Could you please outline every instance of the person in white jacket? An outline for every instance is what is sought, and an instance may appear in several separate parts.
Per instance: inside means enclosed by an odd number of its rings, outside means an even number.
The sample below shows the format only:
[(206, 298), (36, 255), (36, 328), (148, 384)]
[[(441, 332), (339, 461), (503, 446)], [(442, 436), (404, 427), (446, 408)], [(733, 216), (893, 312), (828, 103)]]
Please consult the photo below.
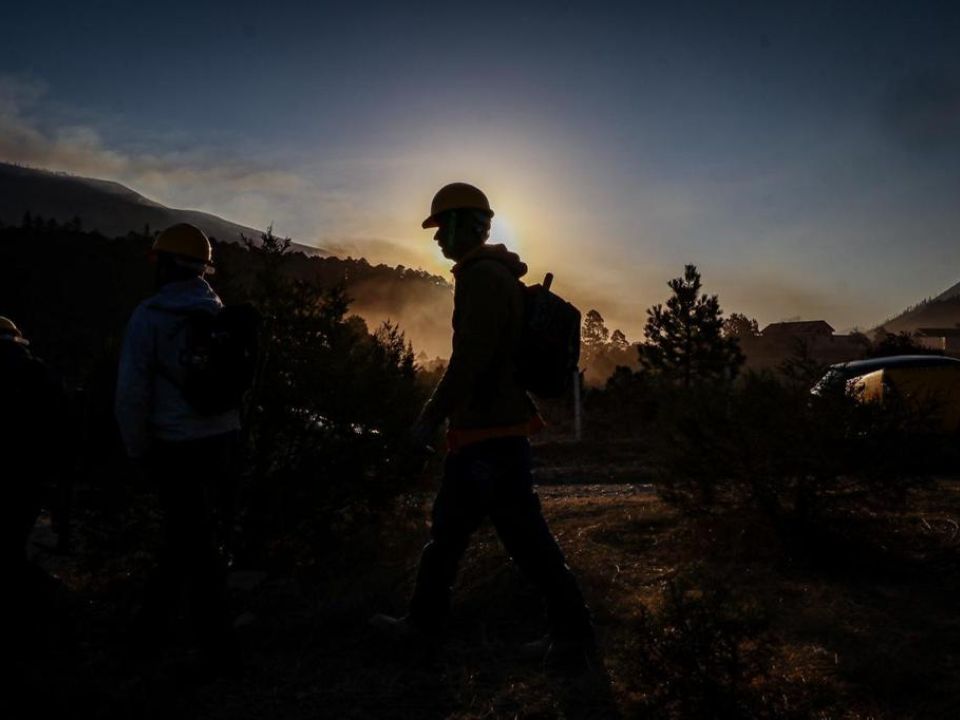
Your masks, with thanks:
[(154, 659), (160, 648), (170, 616), (182, 589), (187, 587), (194, 629), (202, 650), (215, 660), (230, 660), (232, 642), (225, 604), (225, 562), (219, 551), (217, 538), (218, 510), (231, 505), (227, 499), (233, 485), (233, 459), (240, 424), (239, 407), (212, 416), (199, 413), (186, 398), (181, 386), (185, 377), (184, 354), (188, 348), (190, 316), (195, 313), (217, 314), (224, 305), (203, 276), (212, 270), (212, 246), (202, 231), (192, 225), (178, 224), (164, 230), (156, 239), (151, 253), (156, 263), (157, 292), (137, 307), (128, 324), (121, 355), (116, 392), (115, 414), (127, 454), (159, 494), (164, 517), (164, 542), (134, 627), (131, 649), (145, 660)]

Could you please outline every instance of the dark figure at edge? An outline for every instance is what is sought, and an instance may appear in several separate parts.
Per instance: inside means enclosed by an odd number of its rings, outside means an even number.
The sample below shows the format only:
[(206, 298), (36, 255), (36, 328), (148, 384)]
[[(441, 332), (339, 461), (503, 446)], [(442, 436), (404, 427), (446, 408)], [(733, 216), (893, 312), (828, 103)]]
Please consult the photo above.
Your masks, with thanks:
[(31, 673), (50, 666), (51, 639), (68, 625), (60, 597), (61, 584), (28, 559), (27, 545), (44, 501), (45, 490), (61, 485), (69, 469), (71, 450), (67, 421), (67, 401), (60, 378), (31, 352), (30, 344), (16, 324), (7, 317), (0, 317), (0, 442), (5, 460), (1, 525), (3, 535), (0, 565), (10, 591), (4, 647), (18, 674), (10, 687), (20, 690), (20, 683)]

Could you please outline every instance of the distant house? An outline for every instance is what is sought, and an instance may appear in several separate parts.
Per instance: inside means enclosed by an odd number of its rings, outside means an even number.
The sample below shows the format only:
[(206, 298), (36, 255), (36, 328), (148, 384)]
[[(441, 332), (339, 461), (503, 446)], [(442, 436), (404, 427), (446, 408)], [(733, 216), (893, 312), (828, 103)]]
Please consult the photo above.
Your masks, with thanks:
[(916, 341), (923, 347), (943, 352), (960, 352), (960, 327), (956, 326), (951, 328), (918, 328), (915, 334)]
[(835, 331), (833, 327), (823, 320), (814, 321), (794, 321), (773, 323), (765, 327), (761, 332), (761, 336), (771, 338), (797, 338), (802, 339), (824, 337), (832, 337)]
[(779, 366), (786, 360), (802, 352), (810, 359), (823, 364), (829, 364), (848, 361), (862, 357), (863, 349), (861, 336), (835, 335), (833, 327), (824, 320), (776, 322), (766, 326), (757, 337), (741, 338), (740, 345), (746, 357), (746, 367), (754, 369), (773, 369)]

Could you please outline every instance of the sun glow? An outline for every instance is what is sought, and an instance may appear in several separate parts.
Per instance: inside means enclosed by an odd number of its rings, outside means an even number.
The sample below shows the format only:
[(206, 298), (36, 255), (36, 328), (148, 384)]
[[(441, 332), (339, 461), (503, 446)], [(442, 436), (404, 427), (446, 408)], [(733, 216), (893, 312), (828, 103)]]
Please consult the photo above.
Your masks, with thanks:
[(523, 244), (516, 230), (514, 223), (505, 215), (501, 213), (497, 213), (492, 220), (491, 233), (489, 242), (493, 244), (499, 243), (506, 245), (509, 249), (522, 255), (523, 248)]

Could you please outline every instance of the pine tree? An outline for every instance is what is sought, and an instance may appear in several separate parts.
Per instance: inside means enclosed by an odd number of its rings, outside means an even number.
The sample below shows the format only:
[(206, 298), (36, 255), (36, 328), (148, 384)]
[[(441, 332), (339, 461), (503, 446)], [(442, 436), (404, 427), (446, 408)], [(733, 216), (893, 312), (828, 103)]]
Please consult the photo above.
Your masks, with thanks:
[(744, 314), (733, 312), (723, 323), (723, 331), (725, 336), (742, 338), (745, 337), (756, 337), (760, 335), (758, 323), (756, 319), (750, 318)]
[(583, 323), (582, 334), (582, 340), (583, 344), (587, 350), (597, 350), (602, 348), (607, 344), (609, 337), (609, 331), (605, 324), (603, 317), (597, 310), (592, 309), (586, 313)]
[(686, 387), (698, 381), (714, 381), (731, 379), (736, 375), (744, 360), (736, 337), (724, 337), (722, 313), (717, 295), (701, 294), (701, 277), (695, 265), (686, 265), (683, 277), (673, 279), (668, 284), (674, 294), (664, 304), (657, 304), (646, 311), (648, 316), (644, 331), (646, 342), (639, 347), (640, 364), (644, 370), (680, 382)]

